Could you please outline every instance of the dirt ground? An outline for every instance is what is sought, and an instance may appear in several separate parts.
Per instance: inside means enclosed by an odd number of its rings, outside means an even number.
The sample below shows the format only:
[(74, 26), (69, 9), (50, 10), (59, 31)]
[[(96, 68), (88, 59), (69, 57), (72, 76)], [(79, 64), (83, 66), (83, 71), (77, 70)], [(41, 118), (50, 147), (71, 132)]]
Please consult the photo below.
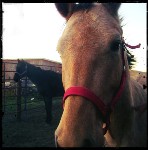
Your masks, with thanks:
[(62, 98), (59, 98), (53, 101), (53, 120), (51, 125), (49, 125), (46, 123), (45, 122), (45, 111), (44, 107), (39, 108), (38, 110), (36, 109), (27, 111), (22, 113), (22, 121), (17, 123), (16, 118), (9, 117), (4, 115), (4, 116), (2, 120), (2, 147), (55, 147), (54, 140), (54, 132), (58, 125), (63, 111), (61, 101), (62, 103)]

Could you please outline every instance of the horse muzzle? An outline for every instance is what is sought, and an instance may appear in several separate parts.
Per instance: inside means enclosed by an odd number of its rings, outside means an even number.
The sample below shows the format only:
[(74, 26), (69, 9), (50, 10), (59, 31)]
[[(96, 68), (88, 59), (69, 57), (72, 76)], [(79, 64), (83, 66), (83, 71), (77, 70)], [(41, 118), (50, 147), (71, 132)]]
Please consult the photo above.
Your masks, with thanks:
[(83, 140), (81, 140), (81, 142), (76, 143), (72, 142), (70, 145), (68, 141), (68, 143), (66, 142), (70, 139), (66, 138), (68, 139), (62, 139), (66, 141), (61, 143), (63, 144), (59, 143), (58, 142), (58, 137), (59, 136), (55, 135), (55, 146), (56, 148), (61, 147), (66, 147), (64, 148), (69, 147), (104, 147), (105, 146), (104, 143), (100, 145), (97, 144), (100, 142), (96, 142), (91, 138), (87, 138)]

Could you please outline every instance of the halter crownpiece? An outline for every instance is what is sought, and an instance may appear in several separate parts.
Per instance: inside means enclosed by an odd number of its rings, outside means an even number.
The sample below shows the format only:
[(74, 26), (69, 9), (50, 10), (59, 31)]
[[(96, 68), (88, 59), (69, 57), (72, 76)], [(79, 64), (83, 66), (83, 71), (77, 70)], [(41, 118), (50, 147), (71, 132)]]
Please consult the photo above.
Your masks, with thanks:
[[(126, 76), (125, 65), (124, 52), (124, 48), (122, 47), (121, 55), (123, 64), (123, 69), (120, 84), (119, 88), (117, 92), (108, 105), (104, 104), (100, 97), (96, 96), (91, 90), (85, 87), (77, 86), (73, 86), (68, 88), (65, 92), (63, 99), (63, 110), (64, 108), (64, 104), (67, 97), (72, 96), (80, 96), (86, 98), (86, 99), (91, 101), (96, 107), (97, 105), (98, 110), (100, 111), (104, 118), (103, 119), (104, 123), (106, 123), (106, 125), (103, 129), (104, 134), (106, 134), (107, 131), (110, 124), (110, 114), (114, 108), (120, 97), (124, 89), (126, 81)], [(128, 47), (133, 48), (139, 48), (139, 44), (138, 46), (132, 46), (128, 45)], [(123, 40), (123, 44), (122, 46), (126, 45), (127, 46)]]

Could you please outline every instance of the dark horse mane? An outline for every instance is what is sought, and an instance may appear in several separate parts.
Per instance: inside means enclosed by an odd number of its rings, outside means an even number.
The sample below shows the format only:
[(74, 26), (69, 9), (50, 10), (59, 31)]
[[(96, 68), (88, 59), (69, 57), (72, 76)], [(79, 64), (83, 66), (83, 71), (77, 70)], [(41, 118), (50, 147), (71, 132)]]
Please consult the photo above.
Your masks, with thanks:
[[(44, 73), (50, 75), (60, 75), (62, 74), (51, 70), (45, 70), (40, 67), (34, 65), (27, 62), (23, 60), (23, 63), (27, 64), (27, 66), (30, 66), (28, 67), (33, 68), (34, 72), (38, 73), (37, 74), (42, 76)], [(47, 75), (46, 78), (49, 78)]]
[(23, 60), (23, 62), (31, 67), (32, 67), (36, 70), (34, 71), (41, 72), (45, 72), (43, 71), (47, 72), (45, 71), (51, 72), (55, 72), (50, 70), (45, 70), (39, 67), (29, 63), (28, 62)]
[[(89, 10), (93, 5), (93, 3), (77, 3), (79, 4), (75, 4), (73, 8), (71, 9), (71, 13), (72, 13), (82, 10)], [(132, 69), (134, 65), (134, 64), (136, 61), (135, 56), (128, 50), (124, 44), (123, 45), (123, 50), (126, 51), (127, 57), (129, 68), (130, 69)], [(120, 26), (123, 20), (123, 18), (119, 18), (120, 24)], [(65, 8), (65, 12), (62, 14), (63, 16), (67, 13), (66, 10), (67, 11)], [(113, 5), (112, 3), (113, 7), (115, 7), (114, 3)]]
[(127, 49), (125, 45), (124, 46), (124, 51), (126, 51), (127, 57), (129, 68), (130, 69), (132, 69), (134, 65), (134, 64), (136, 61), (135, 56)]

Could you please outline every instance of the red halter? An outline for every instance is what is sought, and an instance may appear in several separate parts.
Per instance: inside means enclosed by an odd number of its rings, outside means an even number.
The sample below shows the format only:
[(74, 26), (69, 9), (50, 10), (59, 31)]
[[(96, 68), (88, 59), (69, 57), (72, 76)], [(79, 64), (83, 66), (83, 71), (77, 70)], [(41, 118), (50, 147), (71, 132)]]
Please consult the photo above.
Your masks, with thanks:
[(103, 101), (102, 101), (100, 97), (96, 96), (92, 91), (85, 87), (75, 86), (73, 86), (67, 89), (65, 92), (63, 99), (63, 107), (64, 109), (64, 104), (67, 97), (70, 96), (80, 96), (85, 98), (95, 104), (103, 116), (104, 118), (103, 117), (105, 124), (106, 122), (106, 126), (103, 129), (104, 134), (106, 134), (107, 131), (110, 123), (110, 114), (113, 109), (115, 106), (115, 105), (118, 101), (122, 93), (126, 82), (125, 83), (126, 79), (125, 65), (124, 54), (124, 49), (122, 49), (121, 58), (122, 56), (123, 65), (122, 78), (121, 76), (120, 86), (117, 93), (116, 94), (112, 99), (110, 103), (107, 105), (105, 105)]

